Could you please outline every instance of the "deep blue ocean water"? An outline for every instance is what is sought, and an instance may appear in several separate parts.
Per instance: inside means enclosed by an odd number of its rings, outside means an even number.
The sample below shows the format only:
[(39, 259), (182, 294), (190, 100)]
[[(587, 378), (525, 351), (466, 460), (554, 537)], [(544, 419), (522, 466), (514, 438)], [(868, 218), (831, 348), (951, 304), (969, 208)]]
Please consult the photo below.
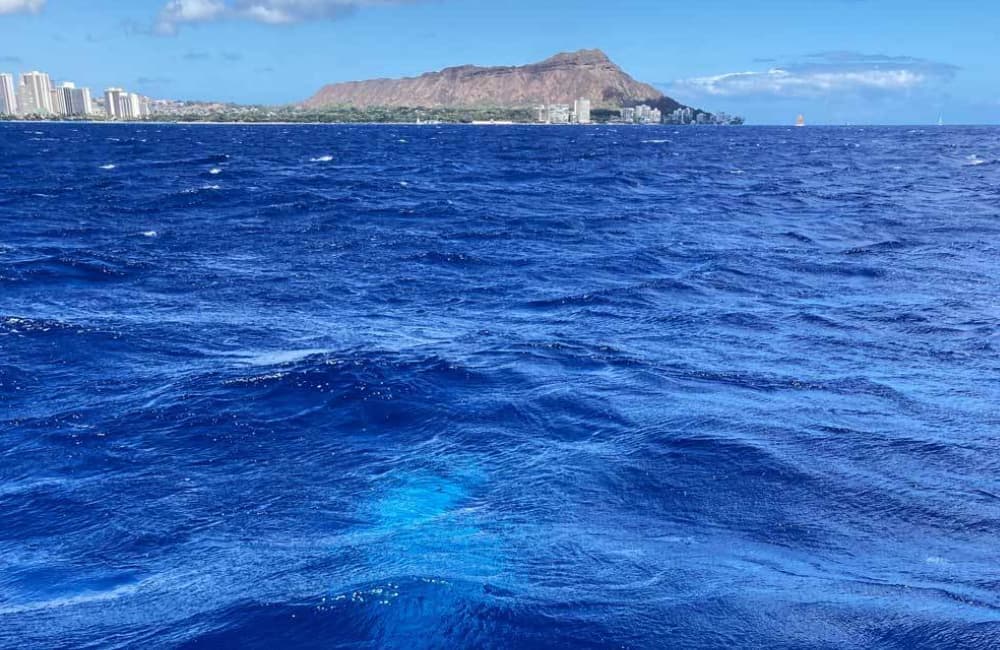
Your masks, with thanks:
[(0, 124), (0, 648), (999, 648), (1000, 625), (1000, 129), (351, 126), (225, 126)]

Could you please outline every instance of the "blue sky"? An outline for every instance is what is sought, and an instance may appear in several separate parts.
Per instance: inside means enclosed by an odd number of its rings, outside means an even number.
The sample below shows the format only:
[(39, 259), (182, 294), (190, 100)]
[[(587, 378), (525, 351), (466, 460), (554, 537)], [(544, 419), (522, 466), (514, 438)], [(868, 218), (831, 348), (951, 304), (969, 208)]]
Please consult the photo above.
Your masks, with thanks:
[(559, 51), (599, 47), (637, 79), (650, 82), (687, 104), (745, 115), (752, 123), (790, 123), (800, 111), (813, 123), (933, 123), (941, 114), (948, 123), (1000, 123), (1000, 4), (978, 0), (682, 0), (134, 0), (0, 0), (0, 71), (46, 70), (57, 80), (69, 80), (98, 89), (117, 84), (156, 97), (227, 100), (250, 103), (285, 103), (305, 99), (326, 82), (410, 75), (457, 64), (514, 65), (542, 59)]

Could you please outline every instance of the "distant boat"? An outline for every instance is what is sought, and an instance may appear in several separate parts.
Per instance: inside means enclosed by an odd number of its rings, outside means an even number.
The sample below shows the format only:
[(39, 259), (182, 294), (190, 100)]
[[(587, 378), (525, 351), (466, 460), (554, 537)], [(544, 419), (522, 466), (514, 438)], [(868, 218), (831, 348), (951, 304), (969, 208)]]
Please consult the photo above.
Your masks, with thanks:
[(939, 128), (940, 126), (944, 126), (943, 116), (939, 116), (938, 124)]
[(796, 121), (796, 127), (805, 127), (806, 123), (804, 115), (799, 115)]

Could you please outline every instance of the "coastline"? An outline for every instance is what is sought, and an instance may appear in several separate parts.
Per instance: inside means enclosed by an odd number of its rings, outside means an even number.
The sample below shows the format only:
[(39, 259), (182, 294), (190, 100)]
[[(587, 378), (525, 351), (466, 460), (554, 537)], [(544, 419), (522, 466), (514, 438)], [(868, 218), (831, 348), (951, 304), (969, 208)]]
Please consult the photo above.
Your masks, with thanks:
[[(0, 119), (0, 124), (65, 124), (114, 126), (119, 125), (150, 125), (161, 126), (168, 125), (181, 126), (185, 125), (206, 126), (453, 126), (486, 127), (520, 126), (527, 127), (564, 127), (581, 128), (610, 126), (636, 128), (661, 127), (686, 128), (709, 128), (738, 126), (734, 125), (691, 124), (637, 124), (617, 122), (593, 122), (589, 124), (567, 123), (521, 122), (487, 122), (483, 121), (469, 122), (381, 122), (345, 121), (265, 121), (173, 120), (67, 120), (33, 119)], [(769, 125), (779, 127), (784, 125)]]
[(17, 119), (13, 120), (0, 120), (0, 124), (8, 123), (13, 124), (58, 124), (103, 125), (111, 126), (118, 125), (160, 125), (236, 126), (471, 126), (485, 126), (489, 127), (510, 126), (567, 127), (620, 126), (680, 126), (676, 125), (653, 124), (644, 125), (617, 123), (565, 124), (555, 124), (536, 122), (369, 122), (347, 121), (239, 121), (187, 120), (136, 120), (132, 121), (78, 120)]

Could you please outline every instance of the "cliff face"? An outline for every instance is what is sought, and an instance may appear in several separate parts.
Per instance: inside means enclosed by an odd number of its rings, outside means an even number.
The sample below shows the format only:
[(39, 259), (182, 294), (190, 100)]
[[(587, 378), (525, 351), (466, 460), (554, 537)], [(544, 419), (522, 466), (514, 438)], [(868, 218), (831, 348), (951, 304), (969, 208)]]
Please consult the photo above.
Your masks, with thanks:
[(507, 107), (511, 108), (530, 107), (545, 103), (571, 103), (578, 98), (590, 98), (596, 107), (615, 107), (643, 100), (666, 99), (661, 92), (632, 78), (599, 50), (584, 50), (574, 53), (562, 53), (539, 63), (517, 67), (492, 67), (460, 66), (405, 79), (382, 79), (327, 85), (302, 105), (314, 109), (327, 106), (382, 107)]

